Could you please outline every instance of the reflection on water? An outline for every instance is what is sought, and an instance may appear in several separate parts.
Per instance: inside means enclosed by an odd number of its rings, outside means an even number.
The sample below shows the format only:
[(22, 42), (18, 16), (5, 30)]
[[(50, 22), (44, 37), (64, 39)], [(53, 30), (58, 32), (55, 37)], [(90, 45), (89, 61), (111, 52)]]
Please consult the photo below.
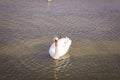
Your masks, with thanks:
[(54, 68), (55, 66), (54, 71), (54, 80), (58, 80), (59, 78), (59, 73), (60, 69), (58, 60), (54, 60)]
[(48, 5), (49, 7), (52, 3), (52, 0), (48, 0)]
[(64, 56), (58, 60), (54, 60), (54, 80), (59, 80), (61, 72), (64, 72), (65, 69), (68, 70), (66, 69), (70, 67), (70, 55), (68, 54)]

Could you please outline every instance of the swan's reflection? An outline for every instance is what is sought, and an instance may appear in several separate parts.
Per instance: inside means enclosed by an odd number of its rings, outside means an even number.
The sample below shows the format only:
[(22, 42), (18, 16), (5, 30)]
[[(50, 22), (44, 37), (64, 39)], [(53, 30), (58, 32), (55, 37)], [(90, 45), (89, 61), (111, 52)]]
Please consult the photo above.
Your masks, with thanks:
[(64, 70), (66, 68), (68, 68), (70, 63), (69, 64), (70, 60), (70, 57), (69, 59), (70, 55), (68, 54), (66, 55), (60, 59), (58, 60), (54, 60), (54, 72), (53, 77), (54, 75), (54, 80), (59, 80), (59, 76), (60, 72), (65, 72), (60, 70)]
[(48, 0), (48, 6), (50, 6), (52, 2), (52, 0), (50, 1)]
[(59, 60), (54, 60), (54, 80), (58, 80), (58, 77), (60, 69), (59, 64)]

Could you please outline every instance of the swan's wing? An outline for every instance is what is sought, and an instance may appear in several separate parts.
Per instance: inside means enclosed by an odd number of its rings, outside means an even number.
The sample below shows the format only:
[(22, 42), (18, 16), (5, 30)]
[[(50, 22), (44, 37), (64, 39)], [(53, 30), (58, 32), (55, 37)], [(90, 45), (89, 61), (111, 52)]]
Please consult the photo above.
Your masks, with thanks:
[(71, 40), (67, 37), (65, 38), (58, 39), (60, 40), (58, 41), (59, 47), (63, 47), (70, 46), (72, 42), (72, 40)]
[(59, 50), (60, 56), (61, 56), (67, 53), (67, 51), (68, 51), (71, 44), (71, 40), (68, 38), (63, 38), (59, 40)]

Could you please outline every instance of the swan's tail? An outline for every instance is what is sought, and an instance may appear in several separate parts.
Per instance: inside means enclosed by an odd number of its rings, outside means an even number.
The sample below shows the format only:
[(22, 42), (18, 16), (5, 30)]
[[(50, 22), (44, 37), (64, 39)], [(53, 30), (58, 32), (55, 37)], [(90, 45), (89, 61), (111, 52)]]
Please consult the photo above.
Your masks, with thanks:
[(69, 44), (70, 46), (72, 42), (72, 40), (70, 40), (66, 35), (66, 39)]

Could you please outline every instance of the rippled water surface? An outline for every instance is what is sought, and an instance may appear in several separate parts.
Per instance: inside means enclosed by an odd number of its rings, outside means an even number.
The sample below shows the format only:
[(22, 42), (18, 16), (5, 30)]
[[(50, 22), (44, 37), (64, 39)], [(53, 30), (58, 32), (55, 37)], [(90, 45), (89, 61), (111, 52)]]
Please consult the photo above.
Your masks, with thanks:
[[(48, 3), (47, 1), (43, 0), (0, 0), (0, 80), (119, 80), (120, 78), (120, 0), (99, 0), (101, 1), (95, 0), (54, 0)], [(72, 40), (72, 44), (67, 54), (58, 60), (53, 60), (49, 55), (48, 51), (50, 46), (53, 42), (53, 36), (63, 37), (67, 36)]]

